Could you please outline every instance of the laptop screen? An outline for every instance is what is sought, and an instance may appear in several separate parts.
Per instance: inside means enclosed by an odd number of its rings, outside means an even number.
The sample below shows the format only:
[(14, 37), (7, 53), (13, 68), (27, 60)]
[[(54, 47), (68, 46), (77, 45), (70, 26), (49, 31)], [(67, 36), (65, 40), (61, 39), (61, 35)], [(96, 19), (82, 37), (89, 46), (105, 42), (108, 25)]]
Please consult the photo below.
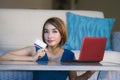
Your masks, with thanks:
[(92, 37), (84, 37), (82, 45), (80, 52), (79, 61), (93, 61), (98, 62), (103, 60), (104, 53), (106, 45), (106, 38), (102, 38)]

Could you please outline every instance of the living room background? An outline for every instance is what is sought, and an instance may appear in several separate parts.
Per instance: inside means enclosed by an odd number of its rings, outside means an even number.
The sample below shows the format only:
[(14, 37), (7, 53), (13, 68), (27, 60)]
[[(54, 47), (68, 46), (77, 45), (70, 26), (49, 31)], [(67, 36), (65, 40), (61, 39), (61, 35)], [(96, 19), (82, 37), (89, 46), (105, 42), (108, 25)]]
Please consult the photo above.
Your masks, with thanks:
[[(104, 12), (104, 16), (107, 17), (111, 17), (116, 19), (115, 25), (114, 26), (112, 30), (113, 31), (120, 31), (120, 12), (119, 7), (120, 7), (119, 3), (120, 5), (120, 0), (0, 0), (0, 8), (10, 8), (25, 9), (58, 9), (56, 8), (53, 7), (57, 4), (55, 1), (59, 2), (60, 1), (66, 2), (68, 2), (63, 5), (68, 5), (66, 6), (68, 7), (63, 9), (77, 10), (93, 10), (102, 11)], [(60, 9), (59, 7), (58, 10), (59, 9)], [(61, 8), (62, 9), (64, 8)]]

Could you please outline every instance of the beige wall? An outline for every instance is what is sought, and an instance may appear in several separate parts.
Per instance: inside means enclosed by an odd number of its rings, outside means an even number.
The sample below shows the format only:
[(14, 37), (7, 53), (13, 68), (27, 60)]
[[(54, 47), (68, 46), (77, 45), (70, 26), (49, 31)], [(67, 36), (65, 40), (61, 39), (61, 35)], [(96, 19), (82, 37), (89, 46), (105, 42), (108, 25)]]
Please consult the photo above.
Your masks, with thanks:
[(30, 8), (35, 9), (51, 9), (52, 7), (52, 0), (0, 0), (0, 8), (29, 8), (32, 9)]
[[(72, 5), (71, 9), (75, 9), (75, 8), (79, 10), (79, 9), (82, 10), (94, 10), (103, 11), (105, 15), (105, 17), (112, 17), (116, 19), (115, 26), (114, 24), (113, 31), (120, 31), (120, 9), (119, 11), (120, 4), (120, 0), (78, 0), (77, 4), (74, 3), (74, 0), (70, 0), (73, 2)], [(55, 5), (53, 4), (52, 4), (52, 0), (0, 0), (0, 8), (23, 8), (38, 9), (52, 9), (52, 5)]]
[(114, 24), (113, 31), (120, 31), (120, 9), (119, 11), (120, 4), (120, 0), (78, 0), (79, 2), (78, 1), (79, 7), (78, 5), (77, 9), (81, 9), (85, 10), (83, 9), (88, 10), (96, 10), (103, 11), (106, 18), (107, 17), (111, 17), (116, 19), (115, 26)]

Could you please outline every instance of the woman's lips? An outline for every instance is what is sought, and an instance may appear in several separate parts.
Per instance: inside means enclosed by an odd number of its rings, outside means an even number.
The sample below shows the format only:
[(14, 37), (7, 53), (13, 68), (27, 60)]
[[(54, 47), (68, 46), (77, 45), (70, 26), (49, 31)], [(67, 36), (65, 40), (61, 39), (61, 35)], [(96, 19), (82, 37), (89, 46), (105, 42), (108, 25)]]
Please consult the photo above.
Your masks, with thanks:
[(47, 40), (48, 43), (52, 43), (54, 40)]

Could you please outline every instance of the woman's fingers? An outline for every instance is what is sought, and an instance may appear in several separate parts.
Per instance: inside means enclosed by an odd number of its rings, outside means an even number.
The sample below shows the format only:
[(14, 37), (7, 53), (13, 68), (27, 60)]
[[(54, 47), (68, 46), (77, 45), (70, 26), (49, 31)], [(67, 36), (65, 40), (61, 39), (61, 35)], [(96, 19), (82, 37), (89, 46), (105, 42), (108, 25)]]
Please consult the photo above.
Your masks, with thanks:
[(39, 57), (43, 57), (45, 54), (45, 50), (43, 49), (41, 49), (37, 51), (38, 58)]
[(35, 61), (40, 58), (42, 58), (45, 54), (45, 50), (44, 49), (40, 49), (40, 51), (39, 49), (33, 57), (34, 62)]

